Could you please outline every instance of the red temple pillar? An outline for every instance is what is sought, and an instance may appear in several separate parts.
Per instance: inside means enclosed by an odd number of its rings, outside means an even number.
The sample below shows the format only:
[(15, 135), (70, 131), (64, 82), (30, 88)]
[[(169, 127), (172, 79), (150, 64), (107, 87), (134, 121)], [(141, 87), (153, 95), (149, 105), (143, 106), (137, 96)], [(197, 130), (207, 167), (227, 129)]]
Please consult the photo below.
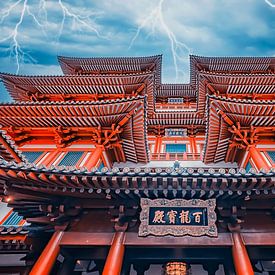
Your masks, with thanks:
[(161, 152), (162, 138), (161, 136), (157, 136), (155, 142), (154, 152), (155, 154), (159, 154)]
[(191, 148), (191, 150), (193, 157), (194, 161), (196, 158), (196, 154), (198, 153), (197, 149), (196, 140), (195, 136), (190, 136), (189, 139), (190, 144)]
[(233, 258), (235, 269), (237, 275), (253, 275), (254, 273), (248, 254), (242, 238), (240, 233), (238, 232), (232, 232), (233, 245), (232, 250)]
[(50, 274), (50, 272), (53, 266), (60, 251), (60, 246), (59, 246), (63, 233), (62, 231), (59, 231), (55, 232), (46, 246), (38, 259), (34, 265), (30, 273), (30, 275), (46, 275)]
[(259, 171), (262, 167), (263, 168), (268, 171), (269, 171), (271, 167), (267, 162), (262, 155), (257, 149), (255, 146), (251, 146), (249, 149), (249, 151), (251, 158)]
[(114, 235), (113, 241), (108, 254), (105, 264), (104, 269), (102, 274), (105, 275), (120, 275), (122, 267), (124, 254), (125, 249), (124, 242), (125, 236), (125, 232), (116, 232)]
[(85, 165), (89, 170), (96, 166), (102, 155), (104, 148), (105, 147), (101, 145), (97, 145), (95, 150), (92, 154), (92, 155), (89, 159), (88, 163)]

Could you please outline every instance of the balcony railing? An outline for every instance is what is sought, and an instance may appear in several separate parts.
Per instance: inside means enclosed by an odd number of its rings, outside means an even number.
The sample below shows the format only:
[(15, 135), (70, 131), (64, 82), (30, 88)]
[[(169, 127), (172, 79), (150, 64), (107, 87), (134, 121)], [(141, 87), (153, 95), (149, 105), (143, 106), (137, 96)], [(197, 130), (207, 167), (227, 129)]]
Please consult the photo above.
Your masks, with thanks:
[(189, 153), (185, 152), (183, 153), (151, 153), (150, 156), (151, 161), (157, 161), (155, 160), (162, 161), (171, 161), (175, 160), (182, 161), (187, 161), (198, 160), (196, 161), (202, 160), (202, 154), (198, 153)]
[(191, 111), (196, 109), (196, 103), (192, 103), (188, 104), (184, 103), (177, 103), (179, 104), (173, 103), (175, 104), (169, 103), (156, 103), (155, 107), (156, 107), (157, 110), (184, 110)]

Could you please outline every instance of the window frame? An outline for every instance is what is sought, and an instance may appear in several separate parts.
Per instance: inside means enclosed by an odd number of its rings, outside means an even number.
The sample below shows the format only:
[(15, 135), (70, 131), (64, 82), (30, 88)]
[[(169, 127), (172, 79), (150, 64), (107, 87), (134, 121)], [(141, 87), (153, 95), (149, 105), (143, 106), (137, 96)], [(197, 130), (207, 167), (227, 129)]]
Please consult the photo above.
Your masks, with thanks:
[(29, 162), (30, 162), (26, 156), (25, 157), (24, 153), (33, 152), (41, 152), (43, 153), (34, 160), (36, 161), (31, 162), (35, 164), (36, 164), (40, 162), (40, 160), (50, 151), (46, 150), (48, 151), (41, 150), (41, 148), (37, 148), (37, 149), (28, 150), (24, 150), (20, 149), (20, 150), (24, 156), (28, 161)]
[[(175, 154), (179, 153), (180, 154), (187, 153), (187, 147), (188, 147), (186, 143), (165, 143), (165, 153), (173, 153)], [(183, 151), (171, 152), (167, 151), (167, 145), (176, 145), (176, 146), (180, 145), (184, 147), (185, 149), (185, 151), (181, 152)]]

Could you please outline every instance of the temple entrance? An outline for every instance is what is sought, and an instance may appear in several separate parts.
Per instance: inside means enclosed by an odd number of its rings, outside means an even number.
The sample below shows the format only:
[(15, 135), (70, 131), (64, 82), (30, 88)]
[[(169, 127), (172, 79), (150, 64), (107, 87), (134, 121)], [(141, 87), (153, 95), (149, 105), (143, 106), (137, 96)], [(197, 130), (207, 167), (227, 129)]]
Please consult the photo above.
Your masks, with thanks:
[[(155, 247), (141, 247), (134, 246), (130, 247), (126, 247), (123, 262), (121, 275), (141, 275), (145, 274), (156, 275), (162, 274), (173, 275), (183, 274), (214, 275), (231, 275), (236, 274), (234, 266), (230, 247), (209, 248), (197, 248)], [(105, 246), (100, 247), (95, 247), (78, 248), (74, 247), (62, 247), (61, 252), (56, 263), (52, 274), (72, 274), (95, 275), (102, 274), (109, 249), (109, 247)], [(275, 249), (266, 247), (249, 247), (248, 251), (253, 267), (255, 274), (274, 275), (275, 269), (274, 261), (270, 255), (275, 255)], [(186, 269), (186, 273), (176, 273), (177, 269), (182, 270)]]

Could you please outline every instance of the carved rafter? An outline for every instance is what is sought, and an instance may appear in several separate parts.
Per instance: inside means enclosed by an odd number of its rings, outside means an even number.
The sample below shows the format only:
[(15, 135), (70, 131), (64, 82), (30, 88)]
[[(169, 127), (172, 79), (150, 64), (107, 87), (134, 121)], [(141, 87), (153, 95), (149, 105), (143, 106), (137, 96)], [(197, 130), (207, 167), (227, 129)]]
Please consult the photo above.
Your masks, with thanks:
[(205, 84), (208, 89), (208, 90), (210, 93), (208, 94), (214, 94), (212, 95), (218, 96), (220, 93), (221, 92), (217, 90), (206, 80), (205, 79)]
[(232, 161), (236, 158), (237, 150), (248, 150), (253, 147), (262, 140), (272, 138), (270, 134), (274, 136), (275, 127), (266, 127), (256, 126), (258, 127), (251, 126), (245, 127), (240, 124), (240, 122), (235, 122), (230, 119), (222, 110), (216, 109), (217, 113), (221, 116), (225, 123), (229, 125), (228, 130), (232, 135), (228, 142), (229, 144), (227, 152), (225, 157), (225, 161)]
[(269, 136), (269, 133), (274, 134), (275, 128), (275, 127), (253, 127), (255, 126), (245, 127), (241, 126), (240, 122), (233, 122), (223, 111), (219, 110), (216, 111), (229, 126), (228, 131), (233, 134), (232, 135), (231, 139), (229, 141), (230, 144), (228, 153), (228, 155), (233, 148), (248, 150), (251, 146), (254, 146), (259, 142), (260, 138), (265, 136)]
[(8, 134), (10, 135), (17, 145), (21, 146), (24, 143), (32, 139), (30, 132), (31, 131), (26, 130), (25, 128), (21, 127), (16, 128), (11, 126), (12, 127), (10, 127), (6, 129)]
[(146, 88), (146, 84), (144, 83), (142, 83), (139, 88), (135, 89), (137, 90), (132, 91), (132, 96), (137, 96)]
[(49, 224), (53, 226), (65, 224), (77, 218), (81, 215), (82, 209), (80, 206), (72, 206), (67, 203), (65, 204), (60, 203), (62, 204), (43, 204), (39, 205), (39, 209), (41, 213), (41, 217), (35, 218), (31, 218), (27, 219), (28, 222), (43, 223)]
[(96, 101), (102, 100), (119, 99), (125, 98), (130, 95), (133, 96), (137, 96), (141, 94), (146, 87), (146, 83), (142, 83), (136, 87), (132, 91), (126, 88), (124, 92), (120, 93), (100, 93), (98, 92), (86, 94), (73, 94), (61, 93), (55, 94), (49, 93), (41, 93), (36, 87), (28, 88), (28, 89), (15, 85), (14, 85), (17, 90), (21, 93), (25, 94), (27, 98), (31, 101), (37, 102), (44, 101), (54, 100), (59, 101), (78, 100), (79, 101), (83, 100)]
[(124, 205), (120, 205), (119, 207), (111, 206), (109, 212), (111, 216), (111, 221), (114, 222), (114, 226), (116, 231), (126, 231), (128, 227), (133, 227), (136, 225), (138, 218), (138, 207), (136, 206), (129, 208), (128, 208)]
[(56, 128), (55, 127), (54, 132), (55, 134), (54, 139), (56, 143), (57, 147), (64, 147), (66, 146), (73, 141), (75, 141), (77, 138), (77, 131), (73, 131), (71, 128), (67, 127), (65, 128), (60, 126)]
[(53, 137), (57, 147), (66, 147), (71, 143), (79, 139), (88, 139), (92, 140), (94, 144), (102, 146), (106, 149), (115, 149), (122, 159), (125, 159), (124, 153), (122, 147), (122, 141), (120, 135), (123, 131), (123, 127), (136, 112), (138, 108), (136, 108), (127, 113), (121, 121), (117, 123), (113, 123), (110, 127), (100, 127), (102, 126), (94, 127), (64, 127), (60, 126), (55, 128), (44, 129), (42, 128), (20, 127), (10, 127), (5, 129), (12, 138), (16, 143), (18, 145), (23, 145), (23, 143), (36, 139), (48, 137)]
[(231, 207), (227, 208), (222, 207), (218, 207), (219, 218), (219, 222), (222, 227), (227, 228), (227, 227), (234, 228), (239, 227), (244, 221), (245, 217), (247, 214), (246, 208), (243, 206), (232, 205)]
[(236, 125), (237, 126), (233, 125), (227, 130), (233, 134), (233, 136), (229, 141), (230, 144), (229, 147), (236, 147), (242, 149), (246, 149), (254, 145), (258, 142), (259, 138), (257, 135), (258, 131), (259, 133), (259, 128), (254, 128), (256, 127), (251, 126), (247, 129), (242, 128), (239, 122), (237, 122)]

